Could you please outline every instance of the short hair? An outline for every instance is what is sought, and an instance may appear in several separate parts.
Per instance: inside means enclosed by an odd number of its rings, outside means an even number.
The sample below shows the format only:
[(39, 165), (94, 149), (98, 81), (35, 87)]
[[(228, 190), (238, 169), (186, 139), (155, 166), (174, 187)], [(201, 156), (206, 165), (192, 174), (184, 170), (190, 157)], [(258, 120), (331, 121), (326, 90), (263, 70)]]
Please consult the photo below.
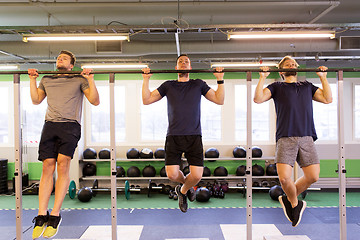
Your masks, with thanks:
[(59, 54), (59, 55), (61, 54), (65, 54), (71, 57), (71, 62), (69, 62), (73, 65), (75, 65), (76, 60), (75, 55), (71, 52), (67, 50), (62, 50)]
[(299, 67), (299, 65), (296, 61), (292, 56), (287, 55), (287, 56), (284, 57), (277, 65), (278, 69), (282, 69), (283, 67), (284, 62), (287, 60), (291, 60), (295, 61), (296, 65), (296, 67)]
[(182, 54), (178, 56), (176, 60), (176, 65), (177, 63), (179, 58), (184, 56), (189, 58), (190, 59), (188, 55), (186, 54)]

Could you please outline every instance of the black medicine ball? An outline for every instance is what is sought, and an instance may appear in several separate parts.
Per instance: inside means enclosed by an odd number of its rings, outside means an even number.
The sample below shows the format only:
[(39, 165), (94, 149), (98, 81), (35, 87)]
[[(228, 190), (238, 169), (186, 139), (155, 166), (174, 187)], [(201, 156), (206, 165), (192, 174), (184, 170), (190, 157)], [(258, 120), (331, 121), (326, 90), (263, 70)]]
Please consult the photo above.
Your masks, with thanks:
[(160, 176), (163, 177), (167, 177), (165, 166), (161, 168), (160, 172)]
[(86, 163), (83, 168), (83, 176), (92, 176), (96, 175), (96, 165), (92, 163)]
[(117, 170), (116, 177), (125, 177), (125, 172), (124, 168), (120, 166), (116, 166), (116, 172)]
[(217, 167), (214, 171), (214, 176), (227, 176), (228, 174), (228, 172), (226, 168), (222, 166)]
[(266, 168), (266, 175), (269, 176), (276, 176), (278, 175), (277, 172), (276, 164), (269, 164)]
[(260, 148), (256, 146), (252, 147), (252, 157), (255, 158), (261, 158), (262, 156), (262, 152), (261, 148)]
[(202, 176), (204, 177), (211, 176), (211, 170), (207, 167), (205, 166), (203, 169), (203, 175)]
[(85, 188), (81, 188), (78, 192), (78, 199), (82, 202), (89, 202), (92, 198), (93, 194), (91, 189), (88, 187), (83, 187)]
[(152, 150), (148, 148), (145, 148), (141, 150), (140, 154), (140, 158), (149, 159), (149, 158), (153, 158), (153, 154)]
[(156, 171), (154, 167), (150, 165), (146, 166), (145, 166), (142, 171), (143, 178), (144, 177), (155, 177), (156, 173)]
[(284, 192), (281, 186), (277, 185), (276, 185), (272, 187), (271, 187), (269, 191), (269, 194), (272, 199), (276, 201), (278, 201), (278, 197), (284, 194)]
[(164, 159), (165, 157), (165, 150), (163, 148), (159, 148), (155, 151), (154, 155), (156, 159)]
[(98, 154), (100, 160), (101, 159), (110, 159), (110, 154), (111, 156), (110, 151), (110, 149), (105, 148), (101, 150), (100, 150)]
[(127, 176), (130, 177), (140, 177), (141, 173), (139, 168), (135, 166), (132, 166), (128, 168), (127, 172)]
[(139, 157), (139, 153), (138, 149), (134, 148), (130, 148), (127, 152), (127, 153), (126, 155), (128, 159), (138, 159)]
[(244, 147), (238, 146), (234, 148), (233, 151), (233, 156), (236, 158), (246, 158), (246, 149)]
[(238, 165), (236, 172), (236, 176), (244, 176), (246, 172), (246, 166), (244, 165), (240, 165), (239, 167)]
[(86, 159), (96, 159), (97, 157), (97, 151), (96, 153), (95, 149), (91, 148), (88, 148), (84, 150), (83, 154), (83, 158)]
[(252, 175), (255, 176), (263, 176), (265, 173), (264, 168), (261, 166), (256, 164), (252, 166)]
[(199, 202), (205, 202), (209, 201), (209, 200), (211, 196), (210, 191), (205, 187), (201, 187), (196, 190), (196, 200)]
[(205, 158), (219, 158), (219, 151), (215, 148), (210, 148), (206, 150), (205, 154)]
[(189, 166), (185, 166), (182, 171), (183, 171), (184, 176), (188, 175), (190, 172)]

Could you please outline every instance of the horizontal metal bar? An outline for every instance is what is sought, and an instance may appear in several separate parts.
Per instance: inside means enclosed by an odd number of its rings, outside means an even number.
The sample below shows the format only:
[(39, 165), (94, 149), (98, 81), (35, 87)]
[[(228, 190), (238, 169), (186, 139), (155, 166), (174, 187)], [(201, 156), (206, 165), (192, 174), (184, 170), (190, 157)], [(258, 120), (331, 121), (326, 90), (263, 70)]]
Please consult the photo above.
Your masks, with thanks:
[[(213, 69), (196, 69), (192, 70), (151, 70), (151, 73), (155, 74), (160, 73), (212, 73), (217, 72)], [(320, 69), (269, 69), (268, 72), (320, 72)], [(127, 71), (123, 70), (121, 71), (95, 71), (91, 73), (96, 74), (112, 74), (110, 73), (119, 74), (142, 74), (142, 71), (136, 70), (138, 71), (132, 70)], [(55, 71), (38, 71), (39, 74), (80, 74), (82, 71), (61, 71), (63, 72)], [(261, 72), (261, 70), (257, 68), (257, 69), (251, 68), (253, 69), (224, 69), (223, 72)], [(349, 68), (341, 69), (335, 68), (337, 69), (329, 69), (325, 72), (336, 72), (340, 71), (347, 72), (360, 72), (360, 68)], [(0, 75), (23, 74), (28, 74), (28, 71), (0, 71)]]

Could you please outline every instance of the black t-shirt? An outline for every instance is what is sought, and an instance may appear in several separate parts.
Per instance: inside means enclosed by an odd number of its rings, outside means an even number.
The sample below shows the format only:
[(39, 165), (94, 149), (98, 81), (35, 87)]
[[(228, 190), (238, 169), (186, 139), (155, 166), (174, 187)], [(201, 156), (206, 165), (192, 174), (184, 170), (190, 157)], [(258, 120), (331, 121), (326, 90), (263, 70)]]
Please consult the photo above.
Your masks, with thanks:
[(167, 81), (160, 85), (158, 89), (157, 89), (162, 97), (167, 96), (168, 114), (168, 123), (169, 123), (167, 135), (201, 135), (201, 127), (200, 118), (201, 114), (200, 110), (201, 106), (201, 95), (206, 95), (210, 88), (207, 83), (200, 79), (191, 79), (187, 82), (180, 82), (176, 80), (171, 80)]
[(308, 81), (304, 81), (302, 82), (291, 83), (281, 82), (275, 82), (266, 87), (271, 91), (271, 93), (274, 100), (277, 118), (276, 129), (276, 142), (282, 137), (298, 137), (309, 136), (313, 137), (314, 141), (317, 139), (313, 117), (313, 110), (312, 99), (318, 88)]

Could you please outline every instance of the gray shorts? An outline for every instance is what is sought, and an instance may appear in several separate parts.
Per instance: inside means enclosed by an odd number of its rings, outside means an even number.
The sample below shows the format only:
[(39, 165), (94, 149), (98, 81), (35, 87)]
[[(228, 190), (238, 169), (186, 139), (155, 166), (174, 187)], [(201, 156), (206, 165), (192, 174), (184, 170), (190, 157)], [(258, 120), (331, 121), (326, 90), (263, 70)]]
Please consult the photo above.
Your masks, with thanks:
[(275, 163), (282, 163), (290, 165), (293, 167), (295, 163), (295, 159), (297, 161), (300, 167), (304, 167), (315, 164), (319, 164), (320, 162), (318, 157), (313, 139), (311, 136), (306, 136), (302, 137), (283, 137), (278, 140), (276, 146), (276, 152)]

